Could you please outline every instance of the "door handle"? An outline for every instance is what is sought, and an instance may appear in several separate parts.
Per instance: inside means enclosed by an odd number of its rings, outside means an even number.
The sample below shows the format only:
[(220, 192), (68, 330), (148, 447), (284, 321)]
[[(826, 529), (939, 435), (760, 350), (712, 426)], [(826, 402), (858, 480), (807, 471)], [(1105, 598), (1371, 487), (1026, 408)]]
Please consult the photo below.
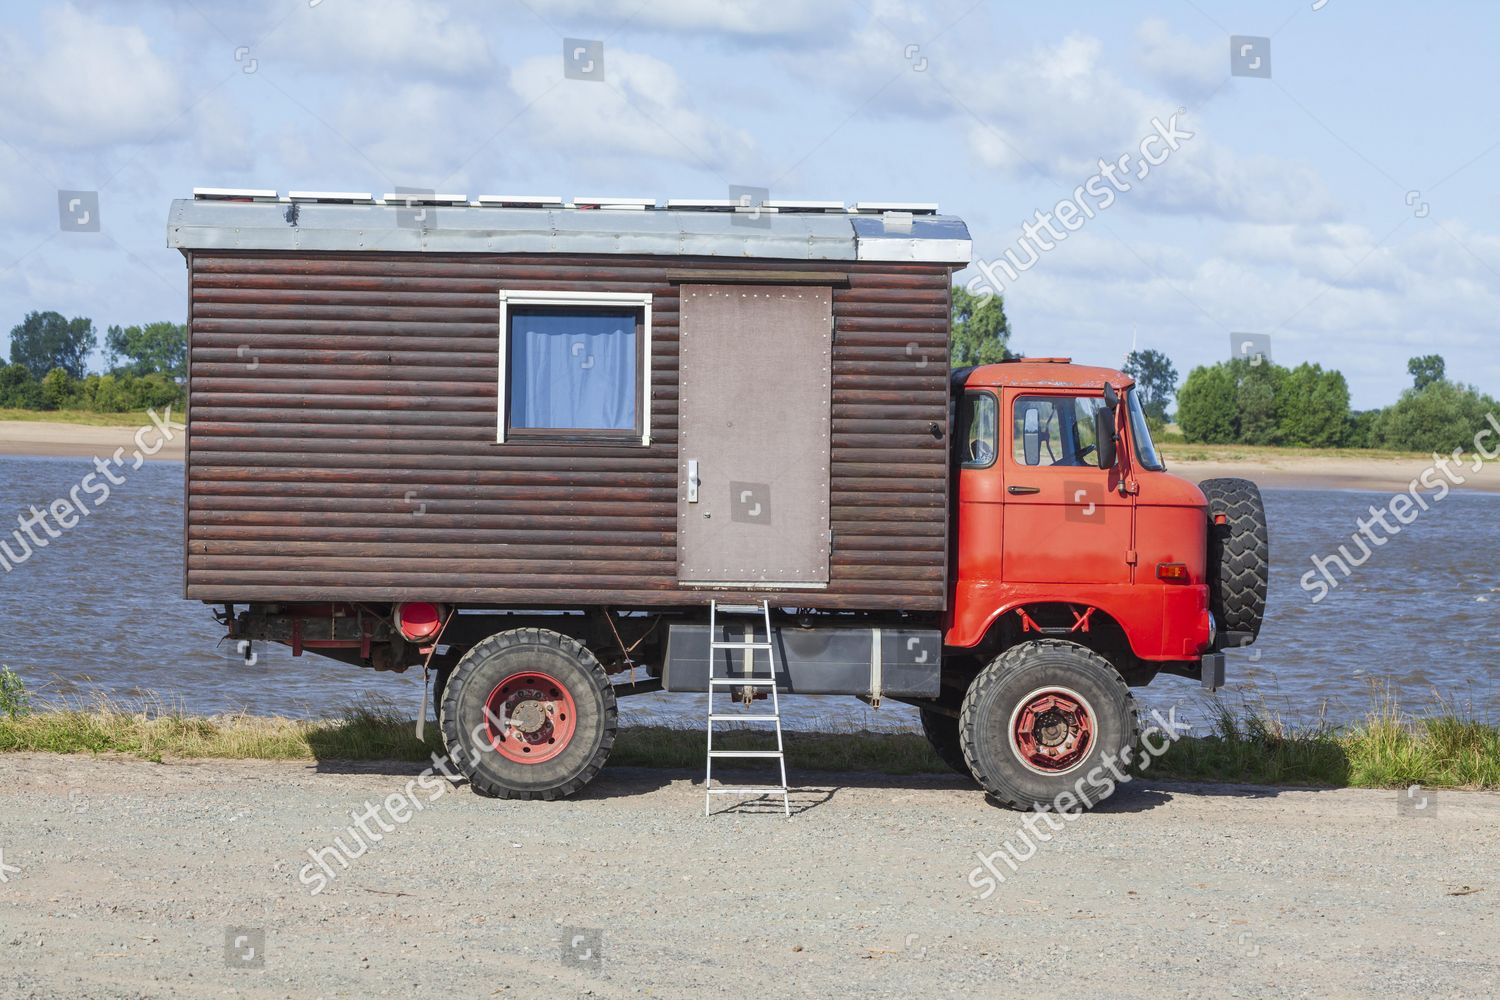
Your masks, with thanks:
[(699, 473), (699, 462), (695, 459), (689, 459), (687, 465), (687, 493), (686, 502), (691, 503), (698, 503), (700, 482)]
[(1012, 485), (1007, 488), (1007, 492), (1013, 495), (1027, 495), (1040, 493), (1040, 488), (1029, 486)]

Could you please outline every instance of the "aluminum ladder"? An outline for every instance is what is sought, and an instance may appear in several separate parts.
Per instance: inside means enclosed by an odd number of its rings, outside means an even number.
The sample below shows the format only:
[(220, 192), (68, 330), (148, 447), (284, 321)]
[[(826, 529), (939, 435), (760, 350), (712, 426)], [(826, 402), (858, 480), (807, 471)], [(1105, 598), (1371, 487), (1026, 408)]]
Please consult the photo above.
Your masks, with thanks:
[[(711, 815), (712, 795), (719, 794), (758, 795), (778, 794), (782, 796), (785, 816), (791, 816), (779, 709), (774, 644), (768, 602), (763, 600), (759, 605), (721, 605), (712, 600), (710, 607), (707, 736), (707, 765), (705, 781), (705, 816)], [(715, 758), (751, 758), (776, 759), (780, 772), (780, 786), (713, 786), (712, 768)], [(715, 722), (746, 722), (771, 723), (775, 728), (776, 750), (715, 750), (713, 741)], [(769, 687), (771, 714), (718, 713), (714, 710), (715, 691), (752, 687)], [(718, 615), (721, 611), (727, 614), (761, 614), (764, 628), (765, 641), (755, 640), (753, 626), (747, 627), (745, 639), (737, 641), (719, 641)], [(718, 655), (721, 650), (744, 650), (746, 673), (723, 677), (714, 675)], [(763, 675), (756, 673), (757, 655), (764, 650), (767, 670)]]

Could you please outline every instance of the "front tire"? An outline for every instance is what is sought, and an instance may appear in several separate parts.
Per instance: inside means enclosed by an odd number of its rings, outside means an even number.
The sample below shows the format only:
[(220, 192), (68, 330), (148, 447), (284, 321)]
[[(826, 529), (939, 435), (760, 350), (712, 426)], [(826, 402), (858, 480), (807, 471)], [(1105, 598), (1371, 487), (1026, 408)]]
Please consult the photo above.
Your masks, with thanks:
[(477, 794), (503, 798), (552, 800), (575, 793), (595, 777), (607, 759), (617, 732), (617, 704), (611, 683), (597, 659), (578, 641), (549, 630), (529, 628), (500, 633), (475, 645), (460, 659), (443, 687), (439, 721), (451, 762), (466, 775)]
[[(1139, 739), (1139, 724), (1134, 700), (1121, 674), (1101, 655), (1074, 643), (1050, 639), (1023, 643), (998, 656), (975, 677), (964, 699), (959, 727), (964, 757), (974, 777), (996, 801), (1009, 808), (1073, 811), (1077, 806), (1092, 807), (1113, 793), (1117, 781), (1135, 755)], [(1058, 800), (1065, 791), (1074, 798)]]

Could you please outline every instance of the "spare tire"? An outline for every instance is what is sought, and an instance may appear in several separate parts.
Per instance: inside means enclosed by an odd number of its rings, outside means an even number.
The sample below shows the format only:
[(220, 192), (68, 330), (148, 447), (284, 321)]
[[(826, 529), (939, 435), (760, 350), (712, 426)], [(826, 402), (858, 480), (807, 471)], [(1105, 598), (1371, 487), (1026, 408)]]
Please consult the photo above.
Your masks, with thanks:
[[(1245, 479), (1222, 478), (1202, 481), (1199, 485), (1208, 502), (1208, 556), (1207, 579), (1210, 589), (1210, 607), (1219, 628), (1219, 647), (1246, 645), (1255, 640), (1263, 622), (1268, 589), (1269, 555), (1267, 524), (1262, 497), (1256, 484)], [(1225, 523), (1217, 523), (1221, 515)]]

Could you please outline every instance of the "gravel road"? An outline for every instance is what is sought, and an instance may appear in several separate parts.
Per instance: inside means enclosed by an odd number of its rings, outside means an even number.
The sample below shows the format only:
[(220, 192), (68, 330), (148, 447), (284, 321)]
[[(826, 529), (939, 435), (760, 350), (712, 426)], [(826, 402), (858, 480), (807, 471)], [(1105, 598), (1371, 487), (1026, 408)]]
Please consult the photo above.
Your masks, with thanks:
[[(850, 996), (1201, 997), (1343, 996), (1492, 997), (1500, 994), (1500, 794), (1444, 792), (1404, 802), (1398, 792), (1281, 790), (1134, 782), (1098, 811), (1066, 824), (1014, 871), (993, 857), (1001, 882), (979, 863), (1008, 840), (1024, 855), (1020, 815), (993, 808), (957, 779), (819, 775), (794, 796), (794, 818), (753, 807), (704, 819), (697, 774), (610, 768), (578, 798), (556, 803), (495, 802), (430, 779), (417, 783), (419, 766), (229, 762), (156, 764), (124, 759), (6, 754), (0, 767), (0, 997)], [(331, 878), (308, 857), (338, 836), (359, 857), (344, 863), (324, 851)], [(352, 812), (383, 839), (352, 838)]]

